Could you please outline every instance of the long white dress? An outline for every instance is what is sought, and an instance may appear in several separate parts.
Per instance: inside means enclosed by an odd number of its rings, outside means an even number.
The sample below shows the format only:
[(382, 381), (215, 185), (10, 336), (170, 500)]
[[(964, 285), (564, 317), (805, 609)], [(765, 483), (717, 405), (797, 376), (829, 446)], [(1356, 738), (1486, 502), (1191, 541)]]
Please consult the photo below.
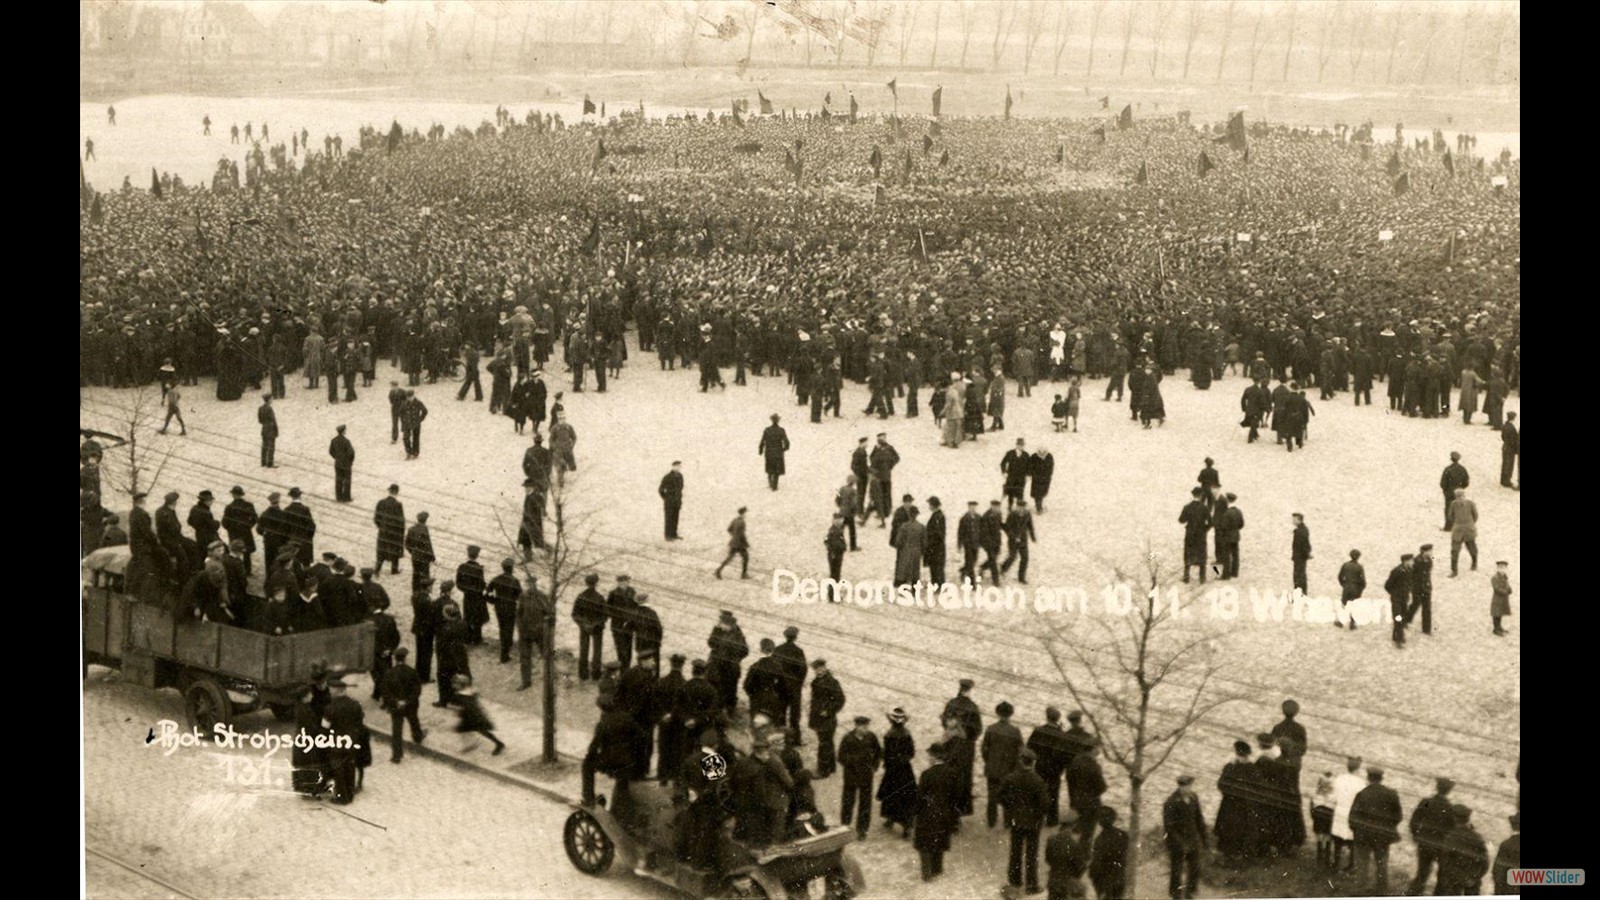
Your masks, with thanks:
[(1336, 777), (1334, 781), (1334, 814), (1331, 832), (1335, 838), (1347, 841), (1353, 840), (1353, 833), (1350, 826), (1349, 818), (1351, 807), (1356, 796), (1366, 785), (1366, 781), (1355, 773), (1345, 772)]
[(1050, 332), (1051, 347), (1050, 357), (1053, 364), (1059, 366), (1065, 361), (1065, 341), (1068, 334), (1063, 330), (1057, 329)]

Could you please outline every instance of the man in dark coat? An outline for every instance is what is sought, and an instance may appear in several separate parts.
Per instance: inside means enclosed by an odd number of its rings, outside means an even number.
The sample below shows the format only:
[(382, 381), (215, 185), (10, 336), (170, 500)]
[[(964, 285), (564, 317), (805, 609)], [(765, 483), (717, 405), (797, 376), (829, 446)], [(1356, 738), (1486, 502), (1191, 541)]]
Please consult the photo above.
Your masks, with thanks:
[(193, 531), (196, 543), (202, 552), (208, 552), (211, 545), (218, 540), (220, 526), (210, 508), (214, 496), (210, 490), (202, 490), (187, 517), (187, 523)]
[[(267, 497), (268, 505), (261, 513), (255, 529), (263, 537), (264, 570), (270, 575), (285, 545), (294, 539), (293, 523), (289, 520), (286, 510), (280, 507), (281, 495), (277, 492), (270, 492)], [(269, 583), (265, 589), (269, 595), (273, 589)], [(294, 586), (289, 586), (291, 593)]]
[(775, 413), (770, 416), (771, 424), (764, 430), (758, 446), (758, 454), (763, 455), (765, 459), (765, 466), (769, 488), (774, 491), (778, 490), (780, 476), (785, 474), (785, 454), (790, 448), (790, 443), (785, 430), (779, 424), (780, 416)]
[[(1517, 463), (1520, 452), (1520, 432), (1516, 423), (1516, 412), (1508, 412), (1505, 416), (1505, 423), (1501, 429), (1502, 442), (1501, 455), (1500, 486), (1519, 489), (1520, 477)], [(1518, 475), (1518, 483), (1514, 485), (1512, 478), (1515, 471)]]
[(462, 592), (463, 600), (463, 617), (468, 633), (468, 646), (477, 646), (483, 643), (482, 631), (489, 618), (486, 596), (487, 586), (483, 565), (477, 560), (482, 548), (470, 544), (467, 548), (468, 560), (460, 564), (456, 572), (455, 582)]
[(393, 653), (393, 664), (380, 680), (379, 687), (382, 708), (389, 712), (391, 719), (391, 759), (395, 764), (403, 760), (403, 728), (409, 721), (413, 741), (421, 745), (426, 735), (420, 724), (418, 710), (423, 683), (417, 671), (407, 664), (408, 649), (400, 646)]
[(1397, 647), (1405, 645), (1405, 616), (1411, 596), (1413, 555), (1408, 553), (1402, 555), (1400, 564), (1391, 570), (1384, 586), (1390, 601), (1390, 615), (1392, 622), (1392, 640)]
[(1309, 593), (1307, 570), (1307, 563), (1312, 557), (1312, 549), (1308, 528), (1305, 524), (1303, 514), (1295, 513), (1291, 515), (1294, 523), (1292, 542), (1293, 586), (1302, 596)]
[(300, 564), (307, 567), (311, 566), (315, 557), (313, 546), (316, 529), (316, 525), (310, 509), (300, 500), (302, 493), (298, 487), (291, 487), (289, 494), (292, 503), (284, 510), (290, 530), (290, 538), (296, 543), (297, 557)]
[(1201, 853), (1210, 846), (1203, 812), (1192, 788), (1193, 776), (1183, 775), (1178, 778), (1178, 787), (1163, 804), (1164, 843), (1169, 857), (1169, 896), (1174, 900), (1193, 897), (1199, 882), (1201, 871)]
[(422, 684), (430, 683), (431, 679), (435, 637), (441, 616), (439, 603), (431, 596), (432, 578), (425, 578), (413, 584), (412, 606), (413, 612), (411, 630), (417, 650), (416, 670)]
[(992, 585), (998, 586), (1000, 573), (998, 556), (1001, 546), (1001, 537), (1005, 532), (1004, 521), (1002, 517), (1000, 500), (993, 500), (989, 510), (980, 518), (979, 541), (986, 556), (978, 571), (981, 573), (986, 571), (990, 574)]
[[(1011, 835), (1007, 882), (1014, 888), (1022, 888), (1026, 894), (1039, 893), (1038, 866), (1039, 841), (1049, 794), (1043, 780), (1034, 769), (1036, 759), (1032, 751), (1022, 748), (1017, 757), (1018, 767), (1001, 782), (997, 790), (999, 802), (1005, 809), (1005, 821)], [(992, 724), (990, 734), (997, 727)]]
[(1354, 857), (1358, 877), (1365, 879), (1369, 857), (1375, 867), (1374, 879), (1370, 886), (1370, 893), (1379, 896), (1387, 894), (1388, 860), (1390, 846), (1398, 841), (1398, 827), (1404, 817), (1398, 793), (1382, 784), (1384, 774), (1381, 768), (1369, 765), (1367, 769), (1369, 784), (1358, 793), (1352, 802), (1349, 813), (1349, 821), (1355, 844)]
[(1444, 525), (1441, 530), (1448, 531), (1453, 528), (1454, 522), (1451, 512), (1451, 506), (1456, 498), (1455, 489), (1469, 487), (1470, 477), (1465, 467), (1460, 464), (1461, 453), (1452, 451), (1450, 455), (1451, 462), (1442, 472), (1439, 486), (1443, 494), (1445, 513)]
[(553, 610), (549, 597), (537, 588), (537, 579), (530, 575), (528, 590), (522, 591), (511, 572), (514, 561), (509, 559), (502, 562), (502, 574), (491, 583), (491, 591), (495, 598), (496, 616), (500, 618), (502, 661), (508, 662), (513, 628), (518, 649), (521, 680), (518, 691), (532, 688), (534, 661), (543, 657), (547, 628), (553, 626)]
[(633, 645), (632, 627), (633, 621), (633, 613), (636, 606), (636, 593), (627, 574), (618, 574), (615, 585), (606, 598), (606, 616), (609, 621), (612, 640), (618, 661), (624, 670), (632, 665)]
[(1211, 518), (1204, 488), (1197, 486), (1191, 490), (1192, 500), (1182, 508), (1178, 522), (1184, 526), (1184, 565), (1183, 582), (1190, 582), (1190, 567), (1198, 567), (1200, 584), (1206, 582), (1206, 533), (1211, 527)]
[(658, 493), (663, 503), (665, 526), (665, 539), (669, 541), (680, 540), (678, 533), (678, 526), (682, 503), (684, 484), (681, 461), (673, 460), (671, 469), (663, 478), (658, 489)]
[(368, 618), (374, 623), (374, 658), (371, 674), (373, 685), (372, 700), (381, 700), (381, 687), (384, 677), (393, 665), (395, 651), (400, 648), (401, 637), (396, 620), (388, 611), (391, 605), (390, 599), (382, 586), (373, 581), (374, 570), (363, 567), (359, 573), (361, 580), (353, 589), (353, 601), (366, 611)]
[(400, 387), (397, 381), (391, 381), (391, 388), (387, 395), (391, 414), (391, 444), (399, 442), (402, 413), (405, 406), (407, 394), (406, 390)]
[(1411, 576), (1412, 593), (1410, 602), (1404, 614), (1405, 625), (1409, 626), (1420, 612), (1422, 634), (1431, 634), (1431, 609), (1433, 560), (1431, 554), (1433, 544), (1422, 544), (1413, 560)]
[(441, 582), (439, 598), (435, 601), (441, 612), (435, 636), (435, 646), (437, 673), (438, 697), (434, 705), (441, 708), (449, 706), (454, 698), (458, 687), (456, 679), (458, 675), (471, 676), (470, 664), (467, 647), (469, 636), (458, 602), (451, 592), (454, 586), (452, 581)]
[(997, 721), (989, 725), (983, 735), (980, 751), (984, 764), (988, 798), (986, 816), (988, 826), (993, 829), (997, 822), (998, 809), (1002, 798), (1001, 788), (1006, 779), (1016, 770), (1023, 749), (1023, 740), (1020, 730), (1009, 720), (1014, 711), (1012, 704), (1003, 701), (996, 706)]
[(784, 631), (785, 641), (774, 650), (774, 658), (778, 660), (784, 674), (782, 685), (786, 719), (775, 723), (799, 734), (801, 709), (803, 702), (803, 688), (807, 671), (807, 662), (804, 650), (796, 643), (800, 631), (794, 626), (787, 626)]
[(940, 500), (936, 497), (929, 497), (928, 502), (931, 510), (928, 520), (924, 525), (923, 544), (923, 564), (928, 567), (930, 584), (936, 589), (945, 583), (946, 545), (946, 519), (942, 511)]
[(578, 674), (581, 681), (600, 678), (603, 664), (603, 640), (607, 609), (605, 597), (596, 588), (599, 578), (597, 574), (585, 574), (585, 589), (575, 598), (571, 615), (579, 630)]
[(889, 516), (892, 504), (892, 472), (901, 459), (898, 451), (888, 442), (886, 433), (879, 433), (876, 438), (877, 442), (869, 456), (869, 482), (872, 507), (878, 511), (882, 528), (884, 518)]
[(419, 584), (424, 580), (429, 579), (431, 574), (431, 565), (435, 558), (429, 530), (427, 524), (429, 514), (425, 510), (417, 515), (416, 522), (405, 535), (404, 547), (410, 557), (413, 568), (413, 584)]
[(1053, 479), (1055, 460), (1048, 448), (1040, 448), (1033, 453), (1029, 466), (1031, 478), (1030, 495), (1033, 499), (1036, 511), (1041, 515), (1045, 513), (1044, 501), (1050, 490)]
[(873, 779), (882, 761), (882, 748), (878, 737), (869, 730), (870, 716), (856, 716), (854, 722), (854, 728), (839, 741), (838, 764), (843, 773), (843, 786), (841, 804), (841, 823), (847, 826), (854, 824), (858, 834), (863, 840), (869, 831), (873, 793)]
[(930, 881), (943, 874), (943, 856), (950, 846), (950, 836), (958, 826), (960, 817), (957, 801), (959, 789), (959, 772), (947, 761), (945, 745), (935, 744), (927, 750), (935, 762), (921, 774), (918, 785), (918, 800), (913, 845), (921, 858), (921, 874), (923, 881)]
[(1239, 576), (1240, 555), (1239, 550), (1241, 531), (1245, 524), (1242, 510), (1235, 506), (1236, 496), (1230, 493), (1219, 498), (1216, 502), (1213, 517), (1216, 553), (1222, 579), (1233, 579)]
[(655, 707), (658, 754), (658, 782), (667, 783), (675, 779), (680, 773), (687, 742), (682, 715), (683, 704), (682, 693), (687, 683), (682, 670), (687, 658), (683, 653), (673, 653), (669, 659), (669, 671), (658, 680), (655, 686)]
[(1046, 709), (1046, 722), (1036, 727), (1027, 740), (1027, 748), (1034, 753), (1036, 760), (1036, 770), (1045, 783), (1048, 797), (1045, 809), (1045, 824), (1052, 826), (1057, 824), (1059, 817), (1059, 800), (1062, 776), (1069, 760), (1067, 738), (1060, 723), (1061, 713), (1057, 707), (1051, 706)]
[(968, 510), (958, 522), (958, 545), (963, 555), (963, 564), (959, 574), (963, 583), (970, 582), (976, 584), (978, 579), (976, 567), (978, 555), (981, 544), (982, 520), (977, 508), (977, 501), (968, 501)]
[(1069, 806), (1078, 814), (1081, 825), (1089, 829), (1098, 821), (1100, 800), (1107, 787), (1102, 770), (1097, 758), (1099, 750), (1099, 739), (1091, 735), (1081, 752), (1074, 756), (1065, 773), (1069, 798)]
[(736, 708), (742, 660), (748, 656), (749, 650), (745, 637), (732, 612), (728, 610), (721, 610), (719, 619), (707, 641), (710, 652), (706, 676), (708, 681), (717, 688), (722, 708), (730, 712)]
[(769, 723), (782, 727), (784, 712), (784, 672), (781, 662), (773, 656), (775, 645), (769, 638), (762, 638), (759, 646), (763, 656), (752, 664), (745, 676), (743, 687), (747, 697), (752, 717), (759, 714), (766, 717)]
[(1000, 467), (1004, 476), (1003, 491), (1008, 512), (1015, 502), (1023, 499), (1031, 470), (1032, 455), (1025, 448), (1025, 440), (1020, 438), (1016, 441), (1016, 447), (1010, 450), (1003, 456)]
[(356, 763), (359, 744), (369, 740), (364, 723), (364, 715), (361, 705), (347, 694), (348, 684), (341, 678), (332, 678), (328, 683), (332, 696), (322, 714), (324, 725), (330, 730), (335, 742), (326, 752), (334, 781), (334, 804), (346, 805), (352, 801), (356, 788)]
[(1436, 778), (1436, 793), (1418, 802), (1409, 822), (1409, 831), (1416, 845), (1417, 859), (1416, 872), (1407, 889), (1407, 895), (1416, 896), (1422, 893), (1436, 862), (1441, 862), (1440, 882), (1436, 893), (1445, 894), (1446, 881), (1443, 870), (1442, 858), (1446, 850), (1446, 838), (1455, 826), (1453, 804), (1448, 795), (1455, 784), (1450, 778)]
[[(1335, 626), (1344, 627), (1345, 609), (1350, 601), (1360, 599), (1366, 589), (1366, 580), (1364, 570), (1359, 561), (1361, 554), (1359, 550), (1351, 549), (1348, 561), (1341, 566), (1337, 577), (1341, 588), (1341, 618), (1335, 620)], [(1349, 623), (1350, 630), (1356, 630), (1357, 624), (1352, 617)]]
[(1088, 870), (1091, 883), (1094, 887), (1097, 900), (1123, 900), (1129, 839), (1127, 832), (1114, 826), (1118, 815), (1113, 807), (1101, 807), (1098, 832), (1095, 837)]
[(1087, 895), (1081, 879), (1090, 866), (1090, 846), (1077, 826), (1076, 814), (1069, 809), (1060, 822), (1060, 828), (1045, 844), (1045, 861), (1048, 867), (1048, 874), (1046, 887), (1048, 900), (1080, 900)]
[(391, 574), (397, 574), (399, 562), (404, 551), (406, 520), (402, 503), (398, 500), (399, 486), (392, 483), (388, 488), (388, 495), (379, 501), (376, 507), (374, 523), (377, 527), (377, 560), (373, 567), (379, 573), (385, 560), (391, 564)]
[(1489, 856), (1486, 842), (1470, 823), (1471, 809), (1461, 803), (1452, 807), (1454, 825), (1443, 839), (1443, 847), (1439, 857), (1439, 875), (1436, 894), (1465, 896), (1480, 895), (1482, 878), (1489, 872)]
[(272, 394), (265, 394), (263, 398), (262, 406), (258, 408), (258, 421), (261, 431), (261, 466), (270, 468), (275, 466), (275, 444), (279, 431), (274, 409), (271, 405)]
[(834, 739), (838, 714), (845, 706), (845, 695), (838, 681), (828, 670), (826, 660), (818, 659), (810, 663), (814, 673), (811, 680), (811, 701), (807, 726), (817, 734), (817, 753), (816, 776), (820, 778), (829, 778), (836, 768)]
[(420, 454), (420, 436), (422, 423), (428, 415), (427, 408), (413, 390), (406, 390), (406, 399), (400, 410), (400, 421), (403, 441), (407, 460), (418, 458)]
[(222, 527), (227, 532), (230, 544), (237, 542), (242, 543), (244, 547), (243, 561), (247, 574), (251, 567), (251, 555), (257, 550), (253, 530), (259, 519), (254, 505), (244, 498), (244, 489), (240, 486), (234, 486), (230, 493), (234, 499), (225, 507), (222, 520)]
[(355, 453), (353, 446), (346, 436), (346, 426), (341, 424), (336, 427), (336, 435), (329, 444), (329, 455), (334, 460), (335, 478), (335, 498), (337, 502), (350, 502), (354, 459)]

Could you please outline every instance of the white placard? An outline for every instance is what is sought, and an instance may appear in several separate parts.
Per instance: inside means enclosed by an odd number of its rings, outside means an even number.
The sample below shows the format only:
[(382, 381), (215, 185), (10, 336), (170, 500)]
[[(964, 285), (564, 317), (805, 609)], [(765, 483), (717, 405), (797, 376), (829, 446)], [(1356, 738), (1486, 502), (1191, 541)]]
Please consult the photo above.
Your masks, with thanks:
[(1506, 176), (1498, 175), (1491, 178), (1491, 185), (1498, 188), (1508, 186), (1508, 180)]
[(1252, 237), (1250, 233), (1239, 232), (1236, 236), (1236, 241), (1243, 243), (1247, 243), (1251, 241)]
[(1379, 232), (1378, 238), (1380, 242), (1387, 242), (1392, 240), (1394, 236), (1393, 231), (1385, 229)]

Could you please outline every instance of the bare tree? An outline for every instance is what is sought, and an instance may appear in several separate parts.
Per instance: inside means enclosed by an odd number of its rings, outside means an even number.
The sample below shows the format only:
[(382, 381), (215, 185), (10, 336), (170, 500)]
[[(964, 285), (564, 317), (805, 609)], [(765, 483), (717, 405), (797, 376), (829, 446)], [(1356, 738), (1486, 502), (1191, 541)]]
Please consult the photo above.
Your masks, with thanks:
[(959, 0), (958, 11), (960, 16), (963, 39), (961, 54), (958, 65), (965, 69), (968, 49), (976, 20), (977, 4), (972, 0)]
[(1044, 32), (1044, 24), (1046, 16), (1044, 4), (1040, 2), (1030, 2), (1028, 6), (1028, 16), (1026, 26), (1024, 50), (1024, 74), (1028, 74), (1031, 70), (1031, 61), (1036, 47)]
[(1090, 37), (1088, 51), (1088, 57), (1086, 65), (1086, 76), (1092, 75), (1097, 39), (1107, 0), (1093, 0), (1090, 15)]
[(1153, 78), (1157, 75), (1160, 55), (1166, 30), (1170, 17), (1172, 6), (1167, 0), (1158, 0), (1153, 5), (1152, 41), (1153, 47), (1150, 62), (1150, 72)]
[(841, 67), (849, 36), (850, 15), (852, 10), (852, 4), (846, 0), (836, 0), (831, 6), (828, 18), (829, 32), (829, 37), (833, 42), (836, 67)]
[(1203, 6), (1199, 0), (1194, 0), (1187, 5), (1188, 13), (1185, 30), (1185, 49), (1182, 76), (1184, 80), (1188, 79), (1193, 52), (1200, 32), (1200, 26), (1202, 19)]
[(945, 4), (941, 3), (934, 4), (935, 16), (932, 31), (933, 40), (930, 55), (930, 68), (936, 67), (937, 53), (940, 35), (942, 12)]
[[(1208, 689), (1218, 670), (1211, 633), (1185, 627), (1182, 607), (1200, 595), (1176, 587), (1171, 572), (1163, 571), (1154, 553), (1148, 553), (1142, 574), (1130, 577), (1119, 569), (1106, 602), (1127, 603), (1126, 613), (1093, 617), (1089, 635), (1081, 628), (1055, 624), (1041, 641), (1074, 703), (1088, 715), (1105, 756), (1127, 775), (1129, 786), (1129, 861), (1142, 859), (1142, 788), (1190, 732), (1219, 707), (1238, 698), (1229, 695), (1207, 697)], [(1126, 896), (1139, 896), (1137, 865), (1127, 866)], [(1164, 703), (1160, 707), (1152, 703), (1158, 692)], [(1069, 620), (1075, 624), (1088, 617)]]
[(1297, 35), (1297, 20), (1300, 3), (1289, 3), (1289, 17), (1286, 38), (1287, 43), (1284, 60), (1282, 80), (1288, 82)]
[(137, 493), (150, 491), (159, 481), (172, 452), (170, 444), (163, 450), (152, 450), (148, 444), (141, 446), (140, 440), (141, 434), (156, 431), (164, 407), (162, 398), (155, 396), (150, 388), (141, 386), (133, 395), (128, 406), (118, 408), (123, 415), (118, 420), (115, 437), (117, 443), (105, 449), (122, 448), (117, 457), (125, 462), (112, 478), (110, 483), (121, 493), (131, 497)]
[(1007, 0), (1007, 2), (993, 4), (997, 10), (996, 27), (992, 45), (991, 58), (991, 68), (998, 68), (1000, 59), (1003, 54), (1015, 24), (1017, 16), (1017, 10), (1015, 0)]
[(1343, 3), (1330, 3), (1325, 7), (1323, 21), (1317, 51), (1317, 82), (1322, 83), (1327, 65), (1333, 56), (1334, 36), (1338, 29), (1340, 19), (1343, 15), (1345, 7)]
[(1055, 33), (1055, 49), (1053, 74), (1059, 77), (1063, 58), (1067, 45), (1067, 39), (1070, 32), (1070, 21), (1068, 4), (1063, 0), (1058, 0)]
[(1374, 14), (1374, 4), (1370, 2), (1363, 2), (1356, 7), (1357, 11), (1351, 18), (1345, 44), (1347, 56), (1350, 64), (1351, 78), (1354, 79), (1365, 59), (1367, 48), (1367, 40)]
[(611, 558), (597, 556), (593, 551), (593, 526), (587, 514), (574, 514), (573, 503), (577, 478), (550, 477), (548, 472), (544, 474), (545, 502), (540, 504), (541, 528), (548, 524), (554, 533), (545, 548), (526, 555), (521, 552), (521, 532), (526, 526), (522, 510), (516, 513), (517, 530), (508, 525), (507, 516), (497, 512), (496, 519), (511, 558), (517, 560), (524, 582), (524, 602), (529, 602), (531, 590), (542, 580), (545, 595), (544, 626), (541, 640), (543, 677), (541, 717), (543, 721), (543, 762), (550, 766), (558, 761), (555, 742), (557, 713), (554, 640), (557, 610), (569, 588), (583, 575), (605, 564)]
[(1252, 32), (1249, 48), (1249, 85), (1253, 88), (1261, 54), (1264, 49), (1267, 37), (1264, 26), (1267, 14), (1266, 0), (1262, 0), (1258, 6), (1255, 26)]
[(914, 34), (919, 11), (921, 7), (913, 0), (908, 0), (899, 7), (899, 22), (898, 39), (899, 55), (898, 59), (900, 66), (904, 67)]
[(1126, 7), (1126, 16), (1124, 21), (1121, 64), (1118, 76), (1125, 76), (1126, 67), (1130, 57), (1132, 37), (1135, 27), (1137, 4), (1129, 2)]
[(1430, 74), (1439, 36), (1442, 30), (1441, 25), (1443, 18), (1442, 12), (1437, 6), (1430, 6), (1430, 10), (1424, 20), (1424, 44), (1420, 64), (1420, 74), (1415, 80), (1419, 83), (1426, 83)]
[(860, 32), (860, 39), (867, 52), (867, 67), (871, 68), (874, 64), (877, 52), (881, 45), (882, 38), (887, 29), (889, 17), (893, 9), (883, 0), (870, 0), (866, 14), (856, 20), (855, 24)]
[[(531, 29), (537, 8), (531, 4), (522, 6), (522, 26), (520, 30), (518, 44), (518, 55), (519, 65), (525, 64), (527, 56), (527, 48), (528, 34)], [(408, 41), (408, 64), (409, 60), (410, 45)], [(413, 19), (415, 14), (415, 7), (413, 7)]]
[(701, 23), (704, 19), (704, 12), (707, 5), (707, 0), (693, 0), (693, 3), (684, 3), (679, 7), (685, 28), (684, 34), (683, 63), (685, 67), (692, 65), (694, 60), (694, 53)]
[(1220, 81), (1223, 75), (1230, 46), (1236, 10), (1237, 0), (1228, 0), (1223, 19), (1221, 43), (1216, 79)]
[(1390, 35), (1388, 56), (1385, 79), (1385, 83), (1393, 83), (1394, 70), (1399, 48), (1403, 40), (1403, 31), (1406, 17), (1402, 8), (1394, 8), (1389, 11), (1390, 19)]
[(1502, 0), (1500, 7), (1500, 13), (1497, 18), (1489, 75), (1490, 83), (1500, 83), (1500, 67), (1504, 52), (1508, 34), (1511, 30), (1512, 21), (1513, 5)]
[(760, 2), (750, 2), (741, 7), (741, 15), (743, 27), (746, 33), (747, 45), (744, 60), (747, 65), (753, 61), (753, 47), (757, 29), (765, 12), (769, 8)]

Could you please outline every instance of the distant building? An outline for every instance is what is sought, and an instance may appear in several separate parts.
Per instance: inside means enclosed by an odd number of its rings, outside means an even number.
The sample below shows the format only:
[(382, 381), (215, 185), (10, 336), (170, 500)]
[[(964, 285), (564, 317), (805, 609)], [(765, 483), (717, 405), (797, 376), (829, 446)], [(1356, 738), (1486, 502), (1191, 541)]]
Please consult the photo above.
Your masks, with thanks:
[(206, 2), (198, 10), (187, 13), (183, 20), (181, 35), (181, 49), (186, 56), (205, 58), (238, 58), (264, 55), (269, 49), (266, 29), (242, 3), (226, 2)]

